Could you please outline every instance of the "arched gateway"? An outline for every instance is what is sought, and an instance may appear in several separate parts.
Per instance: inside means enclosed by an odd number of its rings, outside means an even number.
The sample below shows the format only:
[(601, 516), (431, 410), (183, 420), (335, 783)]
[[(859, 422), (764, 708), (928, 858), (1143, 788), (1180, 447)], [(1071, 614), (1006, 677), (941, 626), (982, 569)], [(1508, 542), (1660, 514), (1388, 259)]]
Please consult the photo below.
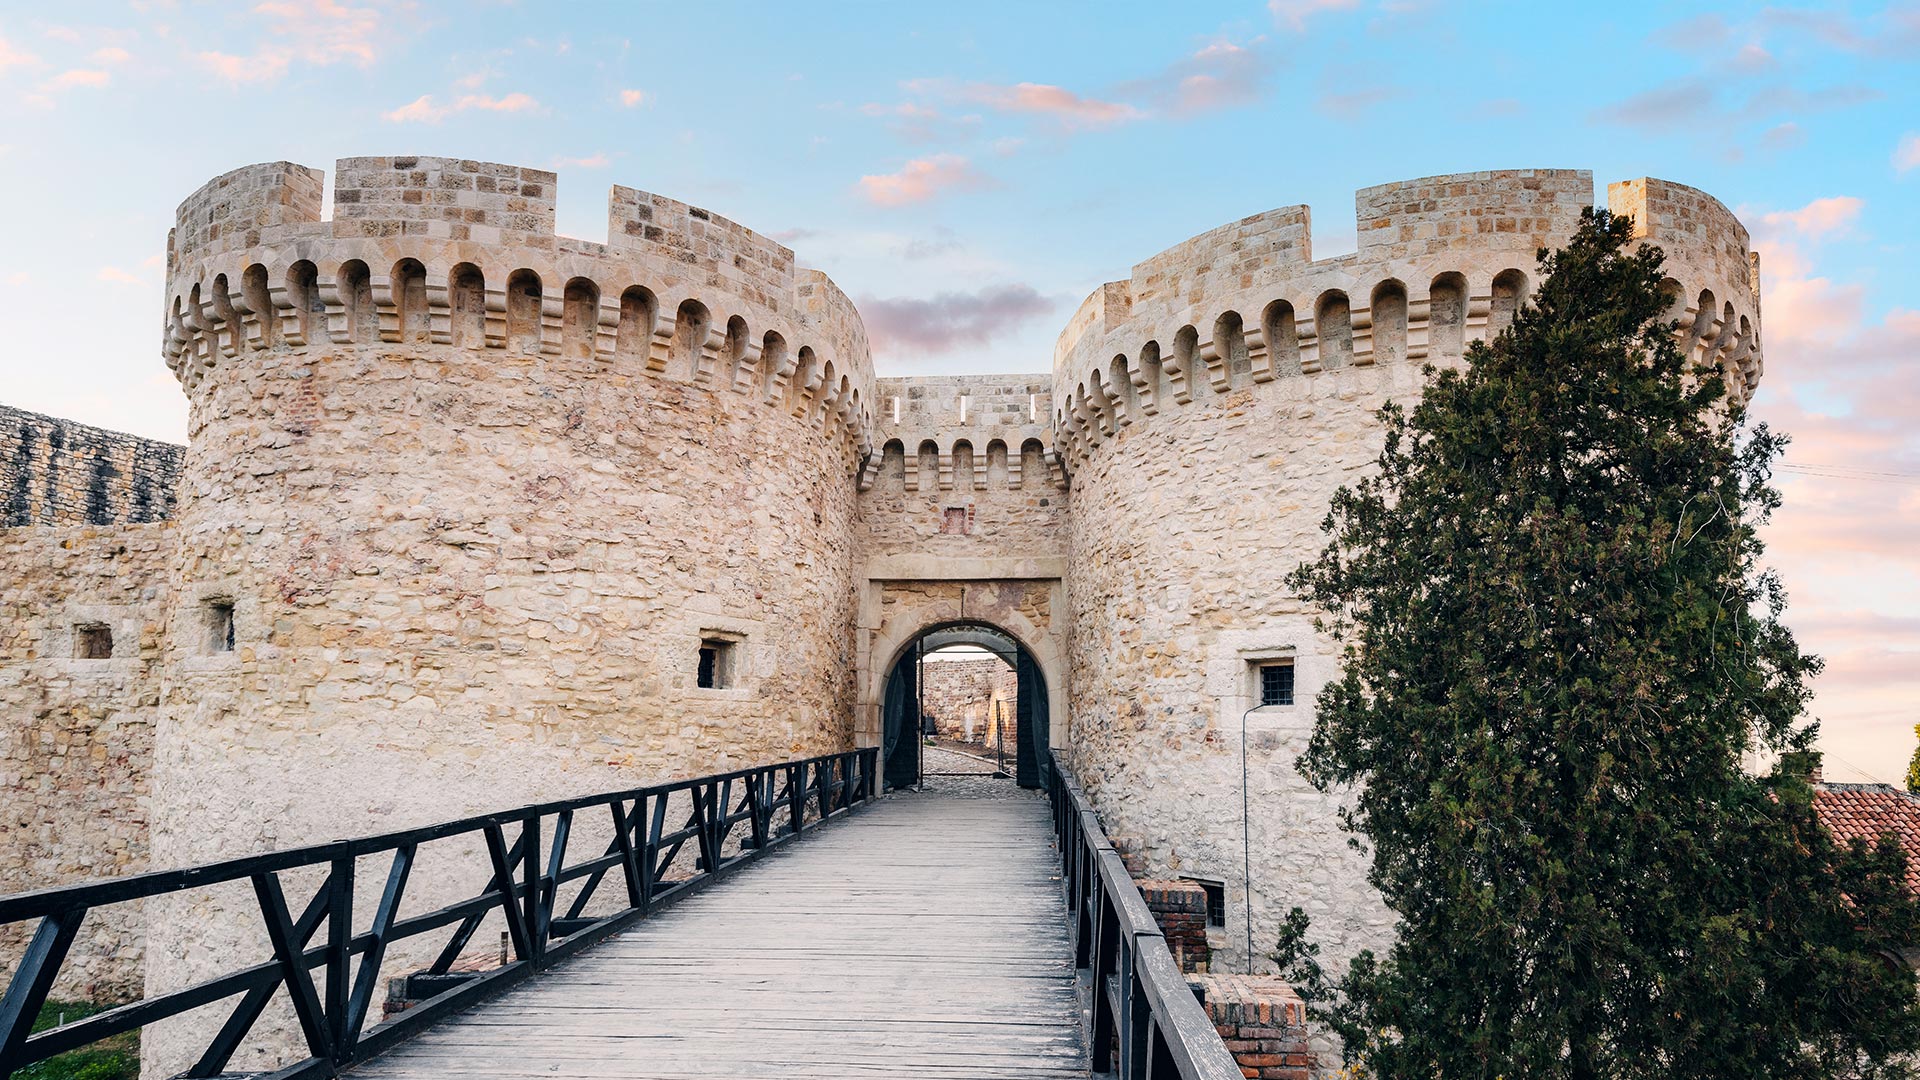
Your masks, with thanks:
[(1050, 709), (1045, 675), (1032, 653), (1011, 634), (986, 622), (962, 622), (934, 626), (914, 636), (899, 649), (888, 669), (882, 694), (883, 770), (887, 787), (912, 787), (923, 774), (923, 723), (928, 714), (924, 696), (926, 656), (958, 645), (986, 650), (1012, 669), (1017, 683), (1014, 698), (1016, 736), (1015, 779), (1021, 787), (1038, 788), (1046, 784)]

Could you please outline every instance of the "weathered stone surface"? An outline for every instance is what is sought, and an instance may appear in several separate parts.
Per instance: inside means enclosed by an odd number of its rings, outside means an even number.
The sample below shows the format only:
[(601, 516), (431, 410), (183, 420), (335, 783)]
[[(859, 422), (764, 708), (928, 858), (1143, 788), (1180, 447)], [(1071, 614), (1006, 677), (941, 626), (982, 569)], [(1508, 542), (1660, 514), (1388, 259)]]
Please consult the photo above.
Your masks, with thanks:
[(184, 447), (0, 406), (0, 527), (89, 524), (98, 526), (161, 521), (172, 515)]
[[(0, 708), (0, 880), (6, 891), (61, 885), (100, 876), (132, 874), (149, 869), (149, 822), (155, 725), (163, 678), (163, 636), (168, 610), (167, 565), (172, 549), (172, 528), (164, 523), (114, 526), (29, 527), (0, 530)], [(56, 990), (63, 995), (109, 999), (137, 996), (141, 983), (145, 924), (138, 905), (121, 905), (97, 911), (87, 920)], [(10, 973), (31, 927), (19, 924), (0, 930), (0, 983)], [(85, 629), (110, 635), (107, 657), (85, 657), (76, 638)]]
[[(1425, 363), (1447, 365), (1510, 320), (1529, 290), (1536, 247), (1561, 241), (1594, 192), (1584, 171), (1522, 170), (1424, 178), (1358, 193), (1359, 252), (1314, 262), (1306, 209), (1288, 207), (1221, 226), (1150, 258), (1082, 303), (1057, 342), (1052, 373), (874, 379), (860, 316), (842, 291), (783, 246), (705, 209), (625, 187), (612, 189), (605, 244), (553, 235), (556, 177), (541, 170), (460, 159), (384, 157), (341, 161), (331, 220), (322, 216), (320, 171), (282, 162), (236, 169), (185, 200), (172, 236), (162, 353), (192, 402), (187, 450), (0, 411), (0, 478), (28, 509), (0, 534), (1, 881), (8, 890), (391, 829), (519, 803), (881, 741), (879, 705), (888, 669), (925, 630), (975, 621), (1003, 629), (1031, 651), (1047, 681), (1051, 745), (1069, 751), (1115, 842), (1144, 876), (1226, 882), (1227, 926), (1212, 938), (1212, 967), (1245, 968), (1249, 877), (1256, 966), (1290, 906), (1307, 908), (1331, 965), (1388, 939), (1392, 924), (1336, 822), (1346, 793), (1315, 793), (1294, 768), (1339, 653), (1283, 578), (1317, 549), (1330, 494), (1368, 468), (1379, 446), (1378, 406), (1419, 396)], [(1667, 250), (1681, 343), (1748, 395), (1762, 372), (1756, 268), (1743, 227), (1709, 195), (1660, 180), (1613, 184), (1609, 202)], [(95, 922), (66, 990), (125, 993), (144, 955), (146, 989), (165, 991), (266, 952), (248, 889), (188, 892)], [(415, 870), (409, 910), (478, 891), (473, 851), (441, 853)], [(171, 1076), (217, 1017), (148, 1027), (147, 1068)], [(739, 649), (731, 686), (696, 686), (699, 643), (717, 635)], [(1257, 708), (1259, 665), (1292, 664), (1295, 702)], [(292, 1040), (284, 1011), (234, 1068), (262, 1067)], [(1298, 1069), (1292, 1048), (1259, 1048), (1261, 1068)], [(1291, 1040), (1241, 1016), (1236, 1039)], [(381, 882), (364, 870), (355, 905), (370, 911)], [(114, 635), (109, 659), (84, 655), (102, 626)], [(388, 957), (397, 970), (429, 959), (406, 947)], [(1242, 776), (1252, 858), (1242, 859)]]

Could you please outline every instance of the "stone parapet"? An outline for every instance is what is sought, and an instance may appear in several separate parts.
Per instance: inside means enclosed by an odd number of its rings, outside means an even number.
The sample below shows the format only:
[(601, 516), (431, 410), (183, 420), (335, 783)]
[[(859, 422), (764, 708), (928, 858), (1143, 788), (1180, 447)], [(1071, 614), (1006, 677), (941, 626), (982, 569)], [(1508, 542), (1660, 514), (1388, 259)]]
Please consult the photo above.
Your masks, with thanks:
[(847, 439), (849, 471), (871, 445), (872, 366), (864, 328), (850, 301), (819, 271), (797, 271), (791, 249), (705, 209), (621, 185), (608, 195), (609, 236), (605, 244), (560, 237), (553, 232), (557, 176), (545, 170), (451, 158), (394, 156), (341, 159), (337, 164), (332, 219), (321, 218), (322, 171), (283, 162), (241, 168), (211, 181), (181, 204), (168, 246), (169, 284), (162, 353), (191, 396), (215, 365), (244, 362), (276, 347), (434, 345), (596, 361), (601, 378), (683, 382), (731, 392), (735, 409), (753, 407), (818, 420)]
[(34, 525), (102, 525), (166, 520), (173, 513), (185, 447), (0, 406), (0, 528)]
[(874, 437), (882, 442), (878, 452), (869, 458), (860, 476), (860, 490), (868, 490), (885, 474), (898, 478), (908, 488), (947, 490), (1032, 489), (1064, 488), (1067, 479), (1052, 443), (1050, 378), (1044, 375), (966, 376), (883, 378), (875, 383)]
[[(1283, 208), (1204, 233), (1136, 265), (1129, 279), (1104, 284), (1081, 305), (1055, 344), (1053, 422), (1058, 449), (1071, 469), (1130, 426), (1164, 428), (1171, 416), (1222, 395), (1281, 393), (1279, 386), (1303, 377), (1323, 381), (1342, 370), (1391, 365), (1458, 364), (1471, 342), (1497, 336), (1532, 292), (1538, 251), (1564, 243), (1595, 198), (1590, 172), (1532, 169), (1451, 174), (1368, 187), (1355, 196), (1359, 251), (1314, 262), (1306, 207)], [(1681, 185), (1645, 178), (1610, 185), (1609, 203), (1614, 212), (1633, 216), (1640, 234), (1665, 248), (1676, 335), (1699, 367), (1722, 371), (1736, 400), (1750, 397), (1763, 371), (1756, 264), (1745, 228), (1713, 197)]]

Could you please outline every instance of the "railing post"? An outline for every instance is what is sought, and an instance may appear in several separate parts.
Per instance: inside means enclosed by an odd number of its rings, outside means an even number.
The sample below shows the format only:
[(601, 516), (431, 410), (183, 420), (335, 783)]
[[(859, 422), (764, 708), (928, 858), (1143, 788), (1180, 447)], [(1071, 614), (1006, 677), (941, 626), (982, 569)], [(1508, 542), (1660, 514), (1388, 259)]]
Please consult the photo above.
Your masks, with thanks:
[(649, 818), (648, 812), (650, 805), (664, 805), (665, 795), (642, 794), (638, 799), (632, 816), (635, 845), (635, 855), (638, 865), (640, 888), (640, 909), (644, 912), (650, 911), (656, 870), (654, 861), (658, 846), (650, 839)]
[(569, 840), (573, 814), (572, 810), (562, 810), (557, 817), (553, 843), (549, 856), (547, 873), (541, 881), (537, 910), (536, 937), (543, 956), (550, 940), (553, 913), (557, 904), (559, 884)]
[[(631, 829), (632, 823), (623, 800), (615, 799), (609, 805), (614, 833), (614, 841), (620, 855), (629, 908), (635, 910), (642, 909), (644, 897)], [(636, 808), (643, 804), (641, 800), (636, 800)]]
[[(521, 876), (524, 892), (520, 899), (521, 917), (528, 941), (527, 959), (537, 968), (544, 950), (544, 940), (539, 925), (539, 917), (541, 826), (538, 813), (523, 820), (522, 827), (523, 842)], [(512, 881), (510, 876), (508, 886), (511, 893)]]
[(351, 855), (333, 859), (327, 884), (328, 934), (326, 953), (326, 986), (325, 1009), (336, 1065), (344, 1060), (348, 1052), (349, 983), (355, 860)]
[(771, 839), (771, 814), (770, 803), (774, 792), (772, 768), (762, 768), (755, 771), (748, 780), (750, 784), (753, 837), (756, 850), (766, 847)]

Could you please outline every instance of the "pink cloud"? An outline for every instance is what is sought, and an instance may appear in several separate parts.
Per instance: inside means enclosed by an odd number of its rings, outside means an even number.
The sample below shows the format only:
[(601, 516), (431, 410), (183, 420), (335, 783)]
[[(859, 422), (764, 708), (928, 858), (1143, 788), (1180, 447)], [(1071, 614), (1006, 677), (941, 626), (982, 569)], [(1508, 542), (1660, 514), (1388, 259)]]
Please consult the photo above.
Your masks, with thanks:
[(439, 123), (452, 114), (474, 110), (507, 113), (540, 112), (543, 108), (537, 100), (525, 93), (515, 92), (497, 98), (482, 94), (465, 95), (445, 105), (439, 104), (432, 95), (424, 95), (405, 105), (382, 114), (386, 121), (396, 123)]
[(335, 0), (267, 0), (254, 6), (252, 12), (267, 19), (266, 31), (272, 37), (247, 55), (208, 50), (195, 55), (198, 63), (220, 77), (235, 84), (267, 82), (282, 77), (296, 61), (317, 66), (347, 63), (366, 68), (377, 60), (377, 44), (394, 36), (376, 8), (354, 6)]
[(1865, 322), (1857, 311), (1819, 320), (1821, 333), (1780, 333), (1782, 286), (1813, 281), (1836, 294), (1853, 295), (1854, 287), (1813, 278), (1766, 285), (1767, 372), (1753, 412), (1794, 438), (1776, 476), (1785, 502), (1764, 530), (1769, 562), (1780, 569), (1792, 600), (1785, 617), (1805, 648), (1827, 657), (1828, 669), (1816, 680), (1814, 712), (1823, 722), (1822, 746), (1871, 775), (1895, 779), (1903, 772), (1920, 695), (1920, 570), (1920, 432), (1911, 421), (1920, 411), (1920, 369), (1909, 359), (1920, 352), (1920, 311), (1894, 310), (1878, 323)]
[(940, 115), (938, 111), (926, 106), (909, 102), (903, 102), (893, 105), (885, 105), (877, 103), (865, 103), (860, 108), (860, 112), (865, 115), (876, 117), (898, 117), (910, 119), (934, 119)]
[(605, 152), (599, 152), (591, 155), (579, 157), (561, 157), (553, 159), (548, 166), (550, 170), (557, 170), (567, 168), (603, 168), (610, 165), (610, 158)]
[(623, 107), (632, 108), (646, 104), (651, 101), (651, 95), (644, 90), (630, 88), (621, 90), (619, 97), (620, 102)]
[(1175, 61), (1153, 75), (1126, 83), (1117, 89), (1122, 96), (1134, 96), (1149, 102), (1154, 111), (1184, 116), (1247, 105), (1257, 101), (1264, 93), (1266, 81), (1274, 65), (1262, 47), (1265, 38), (1255, 38), (1242, 44), (1222, 37)]
[(1864, 289), (1856, 283), (1837, 283), (1815, 272), (1812, 260), (1803, 248), (1850, 229), (1857, 222), (1865, 203), (1854, 196), (1833, 196), (1813, 200), (1800, 208), (1745, 215), (1753, 222), (1754, 248), (1760, 253), (1765, 293), (1765, 336), (1770, 345), (1797, 342), (1825, 345), (1850, 334), (1863, 320)]
[(143, 284), (142, 279), (116, 267), (108, 266), (100, 269), (96, 276), (99, 281), (121, 284)]
[(864, 295), (857, 301), (876, 350), (921, 353), (945, 352), (964, 346), (980, 346), (1054, 310), (1057, 304), (1025, 283), (987, 287), (973, 293), (944, 293), (925, 298), (885, 298)]
[(986, 177), (974, 170), (966, 157), (952, 154), (937, 154), (930, 157), (911, 160), (897, 173), (862, 176), (857, 185), (858, 192), (870, 202), (883, 207), (895, 207), (928, 201), (948, 190), (974, 189), (987, 185)]
[(242, 56), (214, 51), (207, 51), (196, 54), (196, 60), (212, 73), (231, 83), (242, 84), (272, 81), (281, 77), (289, 68), (292, 58), (289, 53), (282, 51), (266, 51), (246, 56)]
[(1920, 133), (1910, 133), (1903, 136), (1897, 144), (1892, 159), (1894, 167), (1898, 173), (1903, 174), (1920, 167)]
[(1816, 239), (1846, 228), (1856, 221), (1864, 204), (1863, 200), (1849, 195), (1815, 199), (1797, 210), (1769, 212), (1761, 218), (1764, 225), (1773, 229), (1789, 229), (1810, 239)]
[(364, 68), (376, 59), (375, 43), (382, 34), (381, 14), (372, 7), (355, 7), (336, 0), (267, 0), (256, 5), (253, 10), (271, 21), (270, 32), (287, 39), (294, 53), (305, 61), (321, 66), (349, 61)]
[(1359, 6), (1359, 0), (1269, 0), (1268, 8), (1278, 25), (1296, 32), (1304, 32), (1310, 17), (1327, 12), (1356, 10)]
[(47, 92), (77, 88), (97, 88), (107, 86), (112, 79), (106, 71), (90, 69), (73, 69), (64, 72), (41, 84), (40, 90)]
[(123, 63), (130, 59), (130, 54), (127, 50), (117, 47), (105, 47), (97, 50), (91, 54), (91, 58), (97, 63), (107, 65)]
[(41, 61), (36, 55), (14, 46), (5, 37), (0, 37), (0, 73), (15, 66), (37, 66)]
[(1769, 345), (1790, 342), (1830, 343), (1857, 327), (1861, 321), (1864, 290), (1859, 284), (1837, 284), (1824, 277), (1802, 278), (1788, 277), (1766, 283), (1764, 287), (1765, 320), (1763, 332)]
[(1028, 82), (1008, 86), (989, 84), (972, 84), (963, 91), (966, 99), (1001, 112), (1038, 114), (1050, 117), (1071, 128), (1094, 128), (1110, 126), (1142, 118), (1146, 113), (1132, 105), (1082, 96), (1059, 86)]

